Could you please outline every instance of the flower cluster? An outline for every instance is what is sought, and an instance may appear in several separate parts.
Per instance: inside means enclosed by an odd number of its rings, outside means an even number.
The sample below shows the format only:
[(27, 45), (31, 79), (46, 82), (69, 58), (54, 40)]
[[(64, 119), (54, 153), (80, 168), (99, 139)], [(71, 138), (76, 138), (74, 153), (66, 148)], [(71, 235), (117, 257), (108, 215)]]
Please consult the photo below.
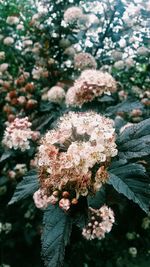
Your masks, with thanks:
[(83, 52), (76, 54), (74, 58), (74, 65), (75, 69), (78, 69), (83, 70), (88, 68), (89, 69), (95, 69), (97, 68), (97, 64), (95, 59), (91, 54)]
[(26, 118), (16, 118), (13, 122), (9, 123), (5, 131), (3, 139), (3, 144), (7, 147), (11, 149), (14, 148), (15, 150), (17, 149), (21, 149), (19, 150), (24, 151), (30, 149), (30, 140), (34, 140), (38, 138), (38, 133), (31, 130), (31, 124), (28, 119), (28, 117), (24, 117)]
[(45, 208), (49, 205), (48, 204), (52, 203), (50, 204), (55, 204), (58, 200), (58, 198), (53, 195), (49, 197), (46, 194), (45, 196), (44, 190), (39, 189), (39, 190), (34, 193), (33, 197), (35, 204), (37, 208)]
[(59, 200), (59, 205), (62, 209), (67, 210), (69, 209), (71, 205), (77, 204), (79, 197), (94, 193), (99, 190), (103, 183), (107, 181), (108, 177), (107, 168), (112, 157), (116, 156), (117, 152), (115, 141), (115, 135), (113, 125), (113, 121), (93, 112), (79, 113), (69, 112), (69, 113), (60, 118), (56, 130), (49, 131), (42, 140), (42, 142), (39, 148), (38, 160), (39, 172), (39, 177), (41, 188), (46, 196), (51, 197), (52, 202), (53, 204), (53, 196)]
[(82, 234), (87, 240), (91, 240), (97, 238), (100, 240), (101, 239), (105, 237), (105, 234), (110, 232), (112, 228), (114, 221), (115, 223), (114, 213), (112, 210), (105, 205), (104, 205), (99, 209), (97, 209), (89, 208), (90, 220), (88, 224), (85, 228), (83, 228)]
[(82, 9), (78, 7), (71, 7), (67, 9), (64, 14), (64, 21), (69, 24), (72, 23), (78, 22), (76, 21), (81, 18), (83, 16)]
[(19, 18), (15, 16), (8, 16), (6, 22), (7, 24), (11, 25), (15, 25), (19, 23)]
[(52, 102), (56, 103), (60, 103), (64, 100), (65, 96), (65, 92), (63, 88), (59, 86), (53, 86), (47, 93), (47, 99)]
[(3, 41), (4, 45), (8, 45), (8, 46), (13, 44), (14, 43), (14, 39), (11, 37), (6, 37)]
[(80, 76), (75, 82), (73, 87), (69, 88), (69, 89), (66, 95), (66, 102), (67, 106), (77, 106), (81, 107), (83, 104), (91, 101), (96, 97), (100, 96), (104, 93), (112, 93), (116, 91), (116, 82), (112, 76), (109, 73), (105, 72), (105, 73), (98, 70), (89, 70), (89, 69), (83, 71)]

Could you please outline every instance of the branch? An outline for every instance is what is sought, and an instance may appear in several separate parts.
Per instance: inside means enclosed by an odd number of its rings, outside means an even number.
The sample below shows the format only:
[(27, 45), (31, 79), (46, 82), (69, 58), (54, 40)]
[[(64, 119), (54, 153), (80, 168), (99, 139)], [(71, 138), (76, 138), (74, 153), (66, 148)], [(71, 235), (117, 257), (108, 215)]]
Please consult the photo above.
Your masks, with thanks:
[(103, 48), (104, 45), (103, 42), (107, 36), (107, 35), (109, 31), (110, 26), (112, 22), (114, 19), (117, 8), (117, 5), (116, 7), (115, 5), (114, 10), (110, 18), (110, 20), (108, 24), (107, 25), (105, 32), (102, 37), (103, 38), (99, 39), (100, 44), (96, 49), (94, 55), (95, 57), (97, 54), (97, 53), (100, 48)]

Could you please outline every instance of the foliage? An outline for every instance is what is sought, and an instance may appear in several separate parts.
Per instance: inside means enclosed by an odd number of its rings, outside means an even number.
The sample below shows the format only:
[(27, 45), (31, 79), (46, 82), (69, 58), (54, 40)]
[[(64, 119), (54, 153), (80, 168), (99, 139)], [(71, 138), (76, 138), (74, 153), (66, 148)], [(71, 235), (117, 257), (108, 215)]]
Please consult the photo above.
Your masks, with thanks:
[[(127, 266), (143, 267), (148, 265), (150, 261), (149, 253), (150, 223), (149, 211), (150, 205), (150, 169), (149, 165), (150, 145), (150, 130), (149, 107), (150, 103), (149, 84), (149, 51), (148, 42), (149, 38), (148, 25), (149, 2), (143, 1), (114, 0), (92, 1), (69, 0), (65, 1), (7, 0), (0, 2), (0, 123), (1, 129), (0, 164), (1, 168), (0, 187), (0, 200), (1, 204), (0, 223), (0, 239), (1, 253), (0, 266), (23, 267), (42, 266), (39, 249), (40, 245), (40, 236), (42, 243), (42, 258), (46, 267), (70, 266), (74, 267), (79, 266), (83, 267), (112, 266), (120, 267)], [(48, 206), (43, 212), (43, 225), (40, 213), (35, 207), (32, 200), (32, 196), (40, 187), (37, 154), (40, 140), (47, 131), (55, 128), (60, 117), (69, 111), (84, 112), (91, 110), (114, 120), (118, 153), (108, 164), (109, 179), (100, 189), (97, 193), (79, 197), (77, 205), (72, 205), (70, 210), (64, 212), (57, 204)], [(80, 106), (67, 106), (65, 96), (71, 87), (76, 86), (76, 82), (83, 70), (76, 67), (75, 56), (81, 53), (90, 53), (93, 58), (98, 70), (111, 74), (116, 81), (116, 91), (100, 95)], [(111, 233), (102, 240), (86, 241), (81, 236), (81, 232), (88, 222), (89, 216), (88, 206), (98, 210), (105, 203), (115, 211), (116, 224)], [(31, 127), (35, 136), (31, 141), (29, 149), (23, 152), (15, 148), (10, 149), (3, 145), (3, 137), (7, 126), (17, 118), (26, 117), (27, 115), (32, 123)], [(82, 16), (72, 21), (70, 15), (66, 23), (64, 15), (68, 7), (82, 7)], [(63, 88), (64, 95), (54, 95), (51, 99), (49, 93), (53, 87)], [(81, 60), (80, 65), (86, 69), (86, 62)], [(15, 23), (11, 21), (11, 16), (18, 18)], [(56, 144), (63, 151), (64, 147)], [(97, 172), (97, 165), (93, 171)]]

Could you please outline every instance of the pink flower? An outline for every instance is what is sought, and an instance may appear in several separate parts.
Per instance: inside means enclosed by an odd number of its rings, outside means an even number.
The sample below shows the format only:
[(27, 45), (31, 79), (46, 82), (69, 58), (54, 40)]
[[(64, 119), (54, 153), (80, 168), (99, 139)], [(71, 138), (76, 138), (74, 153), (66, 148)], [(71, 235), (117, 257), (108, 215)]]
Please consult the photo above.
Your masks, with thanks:
[(91, 54), (83, 52), (80, 53), (75, 55), (74, 58), (74, 65), (76, 69), (84, 70), (85, 69), (95, 69), (97, 68), (97, 64), (95, 59)]
[(69, 199), (62, 198), (59, 202), (59, 207), (66, 211), (70, 208), (70, 203)]
[(52, 195), (48, 197), (44, 192), (44, 190), (40, 189), (39, 190), (35, 192), (33, 196), (34, 202), (37, 208), (43, 209), (48, 208), (46, 207), (50, 204), (57, 204), (55, 203), (59, 200), (58, 199), (56, 196)]
[(116, 82), (110, 74), (106, 72), (105, 73), (98, 70), (89, 70), (89, 69), (83, 71), (78, 79), (75, 81), (74, 86), (69, 89), (66, 95), (66, 105), (69, 106), (76, 106), (80, 107), (85, 103), (90, 102), (95, 98), (104, 94), (109, 94), (114, 92), (117, 90), (116, 86)]
[(9, 122), (4, 134), (3, 141), (2, 141), (5, 146), (9, 148), (19, 149), (22, 151), (24, 151), (30, 149), (30, 140), (34, 139), (33, 138), (33, 133), (34, 133), (31, 129), (31, 124), (28, 119), (28, 117), (24, 117), (26, 118), (17, 118), (12, 122), (10, 124)]
[(65, 92), (63, 88), (59, 86), (53, 86), (47, 93), (47, 97), (48, 101), (54, 102), (55, 103), (59, 103), (63, 102), (63, 101), (65, 97)]
[(67, 9), (64, 14), (64, 21), (67, 23), (73, 23), (77, 21), (77, 20), (83, 16), (82, 9), (78, 7), (71, 7)]
[[(93, 112), (80, 113), (70, 112), (59, 119), (55, 130), (52, 130), (46, 133), (45, 137), (42, 138), (41, 144), (39, 147), (38, 159), (39, 177), (41, 188), (44, 189), (48, 197), (52, 195), (54, 191), (58, 191), (58, 198), (61, 200), (59, 204), (65, 209), (69, 209), (69, 205), (66, 199), (64, 199), (63, 192), (67, 191), (70, 197), (68, 198), (71, 204), (72, 202), (72, 197), (77, 199), (81, 196), (87, 196), (89, 192), (94, 194), (108, 179), (107, 166), (109, 164), (111, 157), (114, 157), (117, 153), (115, 141), (115, 135), (113, 125), (113, 121)], [(96, 164), (101, 168), (93, 175), (93, 169)]]
[(114, 214), (112, 210), (105, 205), (103, 205), (99, 210), (97, 209), (89, 208), (89, 212), (90, 216), (88, 225), (84, 228), (83, 229), (82, 234), (86, 239), (91, 240), (96, 238), (101, 239), (105, 237), (105, 233), (109, 233), (111, 231), (113, 224), (115, 221)]

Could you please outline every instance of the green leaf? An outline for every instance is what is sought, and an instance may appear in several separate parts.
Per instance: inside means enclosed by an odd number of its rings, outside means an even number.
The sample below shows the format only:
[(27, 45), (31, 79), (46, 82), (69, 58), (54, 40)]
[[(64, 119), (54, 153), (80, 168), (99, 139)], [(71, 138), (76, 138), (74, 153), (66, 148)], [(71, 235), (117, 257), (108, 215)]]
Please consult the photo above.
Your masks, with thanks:
[(8, 160), (9, 156), (10, 158), (12, 154), (12, 151), (10, 150), (8, 150), (4, 152), (0, 158), (0, 163), (1, 163), (6, 160)]
[(31, 195), (36, 191), (38, 190), (39, 186), (38, 180), (37, 177), (37, 173), (34, 171), (30, 171), (17, 186), (13, 196), (9, 203), (7, 204), (12, 204), (22, 199), (24, 199)]
[(104, 204), (106, 200), (106, 197), (104, 185), (94, 196), (89, 196), (88, 199), (88, 205), (94, 208), (100, 208), (100, 206)]
[(46, 267), (58, 267), (62, 266), (64, 258), (65, 248), (66, 245), (68, 244), (71, 232), (72, 225), (71, 220), (68, 214), (66, 213), (56, 205), (52, 206), (52, 205), (45, 210), (44, 215), (43, 221), (44, 225), (42, 236), (41, 238), (42, 242), (42, 254), (44, 262)]
[(78, 204), (73, 206), (72, 207), (70, 213), (72, 220), (73, 224), (74, 224), (78, 227), (82, 229), (82, 228), (86, 226), (88, 221), (88, 208), (87, 197), (81, 196), (78, 200)]
[(143, 121), (127, 128), (118, 136), (117, 143), (119, 152), (118, 154), (120, 158), (126, 159), (141, 158), (150, 155), (150, 119), (147, 119)]
[(149, 212), (150, 202), (150, 179), (146, 174), (145, 168), (142, 165), (138, 164), (133, 163), (118, 167), (110, 170), (110, 175), (109, 184), (111, 184), (118, 192), (123, 194), (129, 199), (133, 201), (139, 205), (145, 212)]
[(146, 119), (139, 123), (135, 124), (132, 125), (128, 127), (121, 133), (120, 134), (117, 139), (117, 143), (120, 145), (121, 145), (132, 139), (137, 139), (147, 135), (150, 135), (150, 119)]
[(126, 100), (114, 106), (108, 107), (106, 110), (107, 115), (112, 116), (112, 115), (116, 115), (117, 112), (123, 112), (128, 113), (132, 111), (134, 109), (138, 109), (142, 110), (143, 108), (143, 106), (140, 101), (135, 101), (135, 102), (132, 100), (127, 100), (126, 102)]

